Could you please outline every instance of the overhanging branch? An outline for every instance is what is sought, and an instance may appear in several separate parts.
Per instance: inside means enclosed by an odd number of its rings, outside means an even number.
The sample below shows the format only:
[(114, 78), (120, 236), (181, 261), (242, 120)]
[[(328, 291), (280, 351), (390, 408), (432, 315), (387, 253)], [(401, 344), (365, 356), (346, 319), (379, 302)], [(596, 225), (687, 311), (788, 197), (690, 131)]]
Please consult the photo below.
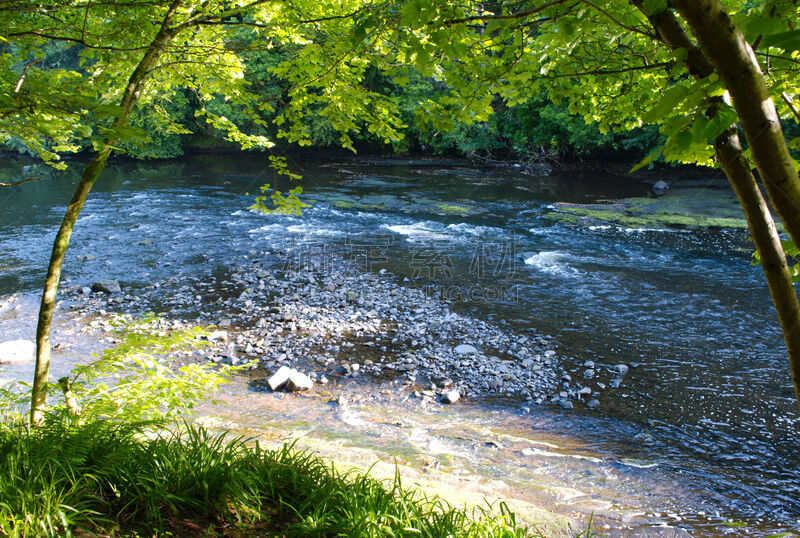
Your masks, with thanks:
[(31, 177), (17, 182), (7, 183), (0, 182), (0, 187), (13, 187), (18, 186), (27, 182), (34, 181), (42, 180), (42, 178), (40, 177)]

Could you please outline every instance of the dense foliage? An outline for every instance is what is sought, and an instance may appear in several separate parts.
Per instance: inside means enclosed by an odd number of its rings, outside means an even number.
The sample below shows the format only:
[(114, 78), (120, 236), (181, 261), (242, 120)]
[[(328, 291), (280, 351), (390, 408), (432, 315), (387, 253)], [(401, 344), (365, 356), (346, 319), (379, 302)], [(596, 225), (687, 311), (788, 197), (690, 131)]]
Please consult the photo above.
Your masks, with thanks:
[[(516, 105), (508, 106), (498, 97), (495, 102), (497, 112), (483, 122), (458, 121), (449, 129), (436, 129), (419, 122), (415, 112), (424, 102), (444, 97), (450, 90), (434, 77), (424, 76), (410, 68), (407, 81), (398, 82), (376, 69), (368, 69), (360, 84), (364, 89), (389, 98), (397, 104), (400, 138), (387, 140), (363, 128), (365, 123), (356, 119), (357, 128), (352, 135), (353, 146), (367, 151), (464, 156), (491, 159), (516, 159), (544, 155), (579, 155), (619, 153), (641, 154), (652, 150), (660, 140), (656, 128), (641, 128), (628, 133), (601, 133), (598, 125), (570, 112), (566, 103), (552, 104), (545, 89)], [(200, 99), (195, 87), (178, 85), (168, 92), (153, 94), (133, 114), (127, 124), (141, 131), (129, 130), (127, 138), (119, 143), (119, 149), (139, 158), (167, 158), (180, 156), (188, 149), (235, 148), (225, 129), (215, 127), (206, 116), (227, 118), (251, 134), (279, 141), (280, 128), (273, 123), (290, 97), (288, 84), (274, 73), (282, 63), (290, 62), (297, 52), (296, 45), (262, 50), (245, 31), (239, 33), (236, 53), (242, 64), (242, 74), (249, 96), (260, 103), (258, 110), (232, 102), (217, 93)], [(64, 88), (64, 99), (77, 99), (69, 94), (92, 78), (86, 58), (93, 55), (84, 45), (44, 40), (36, 52), (10, 47), (5, 56), (8, 80), (28, 69), (23, 85), (23, 95), (36, 95), (36, 100), (46, 93), (44, 86), (57, 72), (60, 85), (65, 78), (75, 83)], [(88, 114), (63, 115), (65, 109), (92, 106), (88, 90), (78, 103), (67, 104), (47, 115), (48, 99), (36, 105), (48, 126), (44, 131), (32, 125), (29, 130), (7, 129), (0, 138), (7, 148), (30, 153), (55, 161), (57, 152), (91, 150), (91, 129), (76, 130), (76, 124), (96, 115), (87, 109)], [(303, 123), (308, 130), (306, 145), (321, 147), (339, 147), (341, 133), (319, 106), (305, 112)]]

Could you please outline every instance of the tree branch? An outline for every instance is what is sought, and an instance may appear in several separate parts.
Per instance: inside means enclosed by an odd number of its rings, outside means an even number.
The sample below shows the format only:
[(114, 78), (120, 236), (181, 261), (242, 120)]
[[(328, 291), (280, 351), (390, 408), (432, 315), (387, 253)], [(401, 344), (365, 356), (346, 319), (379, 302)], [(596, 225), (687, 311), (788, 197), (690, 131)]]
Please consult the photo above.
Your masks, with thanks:
[(541, 12), (549, 8), (564, 4), (573, 0), (553, 0), (538, 7), (528, 9), (506, 15), (478, 15), (456, 19), (452, 19), (438, 22), (436, 21), (429, 22), (428, 25), (440, 24), (449, 25), (453, 25), (476, 21), (499, 20), (511, 20), (524, 18)]
[(564, 74), (544, 75), (544, 78), (552, 78), (577, 77), (591, 75), (605, 75), (627, 73), (627, 72), (654, 69), (671, 66), (675, 63), (670, 61), (644, 65), (617, 69), (602, 69), (583, 72), (572, 73)]
[(29, 68), (37, 63), (41, 62), (44, 58), (39, 58), (28, 63), (25, 67), (14, 89), (14, 93), (19, 93), (20, 90), (29, 69)]
[(30, 181), (35, 181), (42, 180), (42, 178), (40, 177), (31, 177), (17, 182), (7, 183), (0, 182), (0, 187), (14, 187)]

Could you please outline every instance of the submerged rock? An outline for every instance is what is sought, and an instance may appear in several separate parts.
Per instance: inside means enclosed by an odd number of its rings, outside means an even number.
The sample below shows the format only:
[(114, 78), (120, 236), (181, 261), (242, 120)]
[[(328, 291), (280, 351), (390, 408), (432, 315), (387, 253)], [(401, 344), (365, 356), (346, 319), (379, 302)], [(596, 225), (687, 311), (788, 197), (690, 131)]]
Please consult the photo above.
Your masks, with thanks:
[(618, 364), (614, 366), (613, 365), (612, 369), (615, 373), (621, 376), (625, 375), (629, 370), (628, 366), (624, 364)]
[(0, 343), (0, 364), (15, 363), (19, 363), (33, 361), (35, 357), (35, 342), (27, 340), (13, 340)]
[(653, 184), (652, 189), (656, 195), (661, 195), (665, 194), (666, 190), (669, 189), (669, 184), (662, 180), (660, 180)]

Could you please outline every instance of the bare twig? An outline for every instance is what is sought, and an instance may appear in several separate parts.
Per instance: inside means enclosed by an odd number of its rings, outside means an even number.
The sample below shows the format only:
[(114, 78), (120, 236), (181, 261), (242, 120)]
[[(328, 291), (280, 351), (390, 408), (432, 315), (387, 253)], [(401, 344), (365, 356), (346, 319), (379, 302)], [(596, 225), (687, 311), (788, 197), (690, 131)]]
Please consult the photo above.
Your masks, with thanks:
[(14, 89), (14, 93), (18, 93), (20, 90), (29, 69), (31, 67), (37, 63), (41, 62), (44, 58), (39, 58), (28, 63), (23, 70), (22, 74), (19, 79)]
[(17, 186), (30, 181), (35, 181), (42, 180), (42, 178), (40, 177), (32, 177), (16, 182), (8, 183), (4, 183), (0, 182), (0, 187), (12, 187)]

